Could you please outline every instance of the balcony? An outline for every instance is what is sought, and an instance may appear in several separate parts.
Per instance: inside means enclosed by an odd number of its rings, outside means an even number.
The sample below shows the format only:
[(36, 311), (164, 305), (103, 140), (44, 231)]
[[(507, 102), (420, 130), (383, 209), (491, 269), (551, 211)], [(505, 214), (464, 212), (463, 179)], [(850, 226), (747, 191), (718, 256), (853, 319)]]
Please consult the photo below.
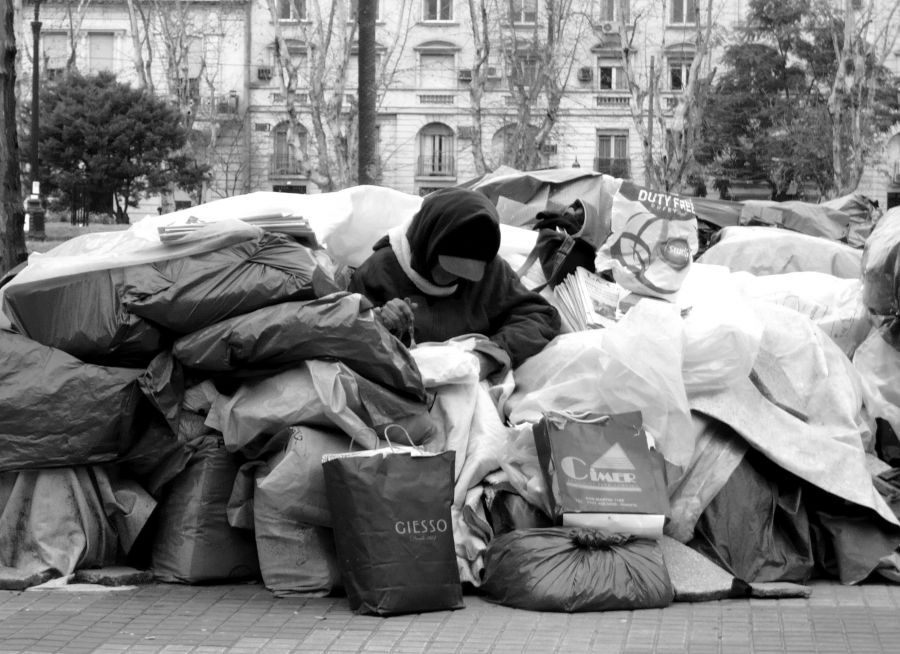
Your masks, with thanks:
[(269, 177), (292, 177), (301, 176), (305, 177), (307, 172), (302, 163), (292, 158), (280, 156), (271, 156), (269, 163)]
[(239, 111), (239, 100), (237, 94), (234, 93), (226, 95), (219, 95), (214, 97), (211, 102), (215, 115), (220, 118), (237, 118)]
[(594, 171), (603, 173), (618, 178), (630, 178), (630, 160), (626, 158), (594, 158)]
[(419, 104), (426, 105), (453, 105), (455, 101), (454, 95), (450, 94), (421, 94), (418, 96)]
[(455, 177), (456, 173), (455, 168), (455, 158), (449, 154), (435, 154), (431, 155), (420, 155), (417, 160), (416, 177)]
[(628, 106), (630, 101), (630, 95), (618, 95), (620, 94), (613, 95), (601, 94), (596, 96), (596, 106)]

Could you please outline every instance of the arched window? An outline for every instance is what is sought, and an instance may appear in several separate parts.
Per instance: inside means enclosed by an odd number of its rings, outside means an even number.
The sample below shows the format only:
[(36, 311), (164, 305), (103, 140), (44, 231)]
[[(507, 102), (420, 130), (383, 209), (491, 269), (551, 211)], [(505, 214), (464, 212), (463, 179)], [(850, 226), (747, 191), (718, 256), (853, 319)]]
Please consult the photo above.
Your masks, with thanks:
[(308, 132), (302, 125), (298, 126), (298, 131), (295, 139), (290, 124), (285, 122), (278, 125), (273, 132), (273, 153), (271, 165), (271, 172), (275, 175), (296, 175), (301, 174), (303, 169), (301, 164), (307, 157), (307, 150)]
[(422, 128), (419, 133), (419, 156), (417, 170), (417, 176), (455, 176), (455, 146), (453, 129), (444, 124), (440, 123), (431, 123)]

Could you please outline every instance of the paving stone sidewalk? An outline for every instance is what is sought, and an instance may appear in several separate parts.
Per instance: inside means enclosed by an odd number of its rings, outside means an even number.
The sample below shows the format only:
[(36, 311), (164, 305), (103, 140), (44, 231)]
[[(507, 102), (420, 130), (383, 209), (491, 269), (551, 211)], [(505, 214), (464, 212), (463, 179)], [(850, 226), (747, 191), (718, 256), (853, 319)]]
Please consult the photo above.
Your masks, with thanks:
[(476, 654), (615, 652), (642, 654), (648, 652), (700, 654), (780, 653), (900, 653), (900, 585), (870, 585), (847, 587), (835, 583), (815, 582), (809, 599), (745, 599), (677, 604), (658, 610), (571, 614), (537, 613), (496, 606), (477, 595), (466, 594), (464, 610), (385, 618), (353, 615), (344, 598), (277, 598), (259, 584), (198, 587), (152, 584), (131, 589), (88, 592), (52, 591), (0, 592), (0, 654), (16, 652), (115, 653), (253, 654), (321, 653)]

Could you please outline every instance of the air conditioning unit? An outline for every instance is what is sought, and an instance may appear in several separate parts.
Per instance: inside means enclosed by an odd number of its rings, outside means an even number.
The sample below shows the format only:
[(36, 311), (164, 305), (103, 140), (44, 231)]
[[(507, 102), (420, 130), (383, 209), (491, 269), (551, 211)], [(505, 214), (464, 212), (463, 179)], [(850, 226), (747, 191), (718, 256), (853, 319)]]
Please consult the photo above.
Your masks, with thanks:
[(471, 69), (458, 69), (458, 81), (463, 82), (471, 82), (473, 77)]
[(272, 67), (257, 67), (257, 79), (263, 81), (268, 81), (272, 79)]
[(261, 132), (267, 132), (271, 131), (271, 123), (254, 123), (254, 131)]
[(578, 72), (578, 80), (582, 82), (588, 82), (592, 81), (593, 77), (593, 69), (589, 67), (585, 66), (580, 68)]
[(458, 138), (460, 139), (471, 140), (474, 136), (474, 126), (458, 126)]
[(557, 154), (557, 144), (551, 143), (546, 143), (541, 146), (542, 153), (549, 155), (553, 155)]
[(603, 33), (607, 33), (607, 34), (619, 31), (618, 30), (618, 24), (614, 22), (610, 21), (605, 21), (600, 26)]
[(489, 79), (499, 79), (501, 76), (499, 70), (496, 66), (488, 66), (486, 69), (486, 77)]

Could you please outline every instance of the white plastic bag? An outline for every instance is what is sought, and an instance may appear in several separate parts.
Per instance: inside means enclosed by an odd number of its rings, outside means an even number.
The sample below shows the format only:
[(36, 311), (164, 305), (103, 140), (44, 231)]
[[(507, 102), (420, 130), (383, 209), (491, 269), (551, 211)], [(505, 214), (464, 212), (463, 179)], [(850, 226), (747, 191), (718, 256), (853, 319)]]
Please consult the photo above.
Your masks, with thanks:
[(683, 328), (678, 308), (668, 303), (648, 299), (640, 302), (618, 323), (609, 328), (560, 335), (541, 352), (527, 360), (515, 372), (517, 388), (508, 401), (509, 419), (512, 423), (537, 422), (544, 413), (552, 411), (606, 413), (622, 413), (636, 410), (641, 411), (646, 431), (653, 437), (666, 459), (677, 465), (686, 465), (693, 451), (693, 430), (682, 373)]
[(698, 264), (692, 267), (679, 294), (679, 304), (685, 308), (683, 370), (685, 387), (688, 393), (714, 389), (749, 376), (758, 352), (764, 326), (752, 308), (740, 295), (732, 282), (728, 268)]

